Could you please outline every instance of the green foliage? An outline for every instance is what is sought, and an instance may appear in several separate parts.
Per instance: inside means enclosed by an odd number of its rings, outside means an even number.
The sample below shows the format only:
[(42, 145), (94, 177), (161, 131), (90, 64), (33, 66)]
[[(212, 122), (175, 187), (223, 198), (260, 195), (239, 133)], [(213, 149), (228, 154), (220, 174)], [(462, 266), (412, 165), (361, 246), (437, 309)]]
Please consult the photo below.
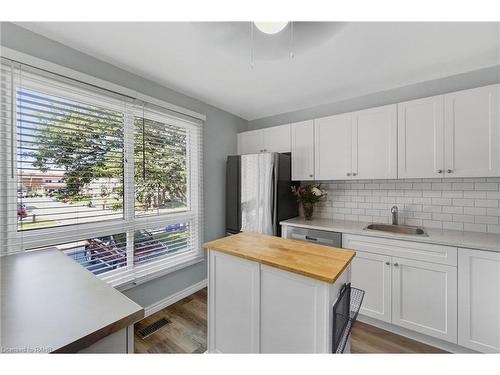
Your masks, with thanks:
[[(120, 196), (119, 200), (113, 199), (110, 203), (111, 208), (120, 210), (123, 206), (123, 141), (123, 114), (89, 106), (84, 111), (62, 110), (52, 115), (43, 114), (40, 118), (34, 134), (38, 139), (38, 147), (34, 151), (24, 152), (23, 157), (33, 160), (32, 165), (41, 171), (64, 170), (65, 192), (58, 194), (58, 198), (64, 200), (81, 200), (85, 186), (100, 178), (111, 178), (119, 180), (120, 184), (111, 190), (103, 186), (99, 195), (104, 200), (111, 196)], [(186, 153), (186, 145), (187, 135), (185, 130), (161, 123), (136, 117), (134, 123), (134, 156), (136, 201), (142, 210), (166, 207), (185, 205), (187, 196)]]
[(171, 207), (172, 202), (181, 206), (185, 204), (187, 195), (186, 186), (187, 181), (186, 168), (186, 145), (187, 135), (185, 130), (172, 126), (141, 118), (135, 118), (135, 125), (135, 177), (136, 199), (142, 209)]

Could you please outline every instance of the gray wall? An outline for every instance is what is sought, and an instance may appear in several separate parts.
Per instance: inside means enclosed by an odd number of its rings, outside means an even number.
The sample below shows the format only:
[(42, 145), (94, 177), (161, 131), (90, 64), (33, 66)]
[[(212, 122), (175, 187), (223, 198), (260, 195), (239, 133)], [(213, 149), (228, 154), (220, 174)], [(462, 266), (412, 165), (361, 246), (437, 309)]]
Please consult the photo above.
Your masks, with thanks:
[[(87, 55), (69, 47), (10, 23), (2, 22), (0, 26), (0, 44), (4, 46), (99, 78), (146, 94), (206, 115), (207, 119), (204, 125), (203, 135), (204, 139), (204, 212), (205, 216), (204, 227), (204, 240), (209, 240), (222, 236), (224, 232), (225, 176), (225, 161), (227, 155), (236, 153), (236, 133), (247, 129), (247, 121), (210, 105), (187, 96)], [(138, 286), (125, 292), (129, 296), (145, 307), (190, 285), (202, 280), (206, 277), (206, 270), (205, 263), (200, 263)]]
[(448, 77), (406, 86), (337, 102), (320, 105), (305, 109), (280, 114), (251, 121), (248, 122), (248, 130), (263, 128), (277, 125), (306, 120), (373, 107), (384, 105), (451, 92), (500, 82), (500, 65), (495, 66)]

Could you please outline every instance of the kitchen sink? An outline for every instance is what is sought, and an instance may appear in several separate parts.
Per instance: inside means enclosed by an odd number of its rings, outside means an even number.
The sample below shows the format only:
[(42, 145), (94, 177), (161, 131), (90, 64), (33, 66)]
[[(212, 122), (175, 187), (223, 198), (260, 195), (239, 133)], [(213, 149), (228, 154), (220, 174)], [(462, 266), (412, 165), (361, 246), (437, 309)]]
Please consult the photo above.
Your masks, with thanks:
[(399, 225), (383, 224), (371, 223), (363, 229), (368, 230), (372, 230), (381, 231), (400, 234), (412, 235), (427, 236), (423, 228), (414, 226)]

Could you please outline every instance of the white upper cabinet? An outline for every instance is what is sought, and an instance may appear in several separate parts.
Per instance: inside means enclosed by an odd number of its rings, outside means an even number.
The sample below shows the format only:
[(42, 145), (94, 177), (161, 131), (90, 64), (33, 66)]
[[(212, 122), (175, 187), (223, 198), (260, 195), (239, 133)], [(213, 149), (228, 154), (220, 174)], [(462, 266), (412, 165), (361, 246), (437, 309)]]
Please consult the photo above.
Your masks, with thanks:
[(360, 111), (352, 113), (352, 179), (388, 179), (397, 178), (397, 105), (394, 104)]
[(237, 149), (239, 155), (246, 154), (252, 154), (256, 153), (263, 152), (263, 134), (262, 130), (255, 130), (239, 133), (238, 132), (237, 139)]
[(322, 118), (315, 120), (314, 129), (314, 134), (315, 140), (314, 144), (315, 154), (315, 179), (320, 180), (324, 180), (345, 179), (350, 177), (351, 173), (351, 113)]
[(291, 151), (291, 141), (290, 124), (286, 124), (257, 130), (242, 132), (237, 135), (237, 142), (238, 154), (251, 154), (263, 152), (276, 152), (283, 153)]
[(398, 178), (425, 178), (442, 177), (444, 174), (444, 95), (415, 100), (410, 101), (398, 104)]
[(291, 151), (291, 136), (290, 123), (285, 125), (276, 126), (263, 129), (263, 146), (264, 152), (276, 152), (283, 153)]
[(500, 84), (483, 87), (451, 93), (445, 95), (445, 171), (447, 176), (454, 177), (477, 177), (500, 176), (500, 115), (499, 96)]
[(307, 121), (299, 122), (291, 124), (291, 141), (292, 163), (292, 180), (314, 180), (314, 122), (312, 119)]
[(458, 331), (458, 344), (478, 351), (492, 353), (500, 353), (500, 253), (486, 251), (463, 249), (459, 249), (458, 266), (458, 316), (459, 320)]
[(500, 84), (488, 86), (348, 113), (242, 133), (238, 133), (238, 154), (266, 152), (292, 152), (292, 179), (299, 180), (381, 179), (410, 178), (483, 177), (500, 177)]

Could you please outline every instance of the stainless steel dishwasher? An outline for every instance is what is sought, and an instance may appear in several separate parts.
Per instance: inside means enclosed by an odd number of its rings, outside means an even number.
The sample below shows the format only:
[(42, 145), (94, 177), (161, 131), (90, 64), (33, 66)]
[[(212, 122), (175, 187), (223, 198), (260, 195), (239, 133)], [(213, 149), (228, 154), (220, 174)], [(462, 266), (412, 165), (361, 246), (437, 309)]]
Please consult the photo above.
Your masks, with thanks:
[(310, 229), (288, 226), (287, 238), (315, 243), (323, 245), (341, 248), (342, 246), (342, 234), (338, 232), (334, 232)]

